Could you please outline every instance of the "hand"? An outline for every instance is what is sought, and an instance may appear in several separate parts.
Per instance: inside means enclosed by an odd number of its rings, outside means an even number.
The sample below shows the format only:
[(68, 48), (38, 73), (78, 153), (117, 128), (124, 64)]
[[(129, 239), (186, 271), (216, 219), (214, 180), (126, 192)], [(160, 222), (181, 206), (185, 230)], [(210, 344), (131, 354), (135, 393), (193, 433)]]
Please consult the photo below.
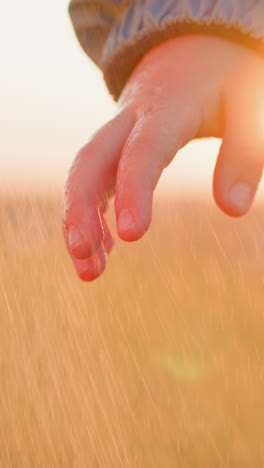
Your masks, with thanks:
[(106, 221), (107, 202), (115, 192), (115, 209), (118, 233), (121, 239), (131, 242), (141, 238), (148, 229), (151, 221), (153, 192), (164, 168), (172, 161), (178, 150), (197, 137), (218, 137), (223, 139), (215, 169), (213, 187), (214, 196), (217, 203), (224, 212), (232, 216), (242, 216), (249, 210), (262, 174), (264, 155), (264, 60), (253, 51), (241, 45), (214, 36), (191, 35), (174, 38), (151, 50), (137, 66), (125, 87), (118, 103), (117, 115), (92, 136), (89, 141), (79, 152), (72, 166), (66, 183), (63, 228), (66, 243), (78, 275), (83, 281), (90, 281), (96, 278), (105, 270), (105, 255), (111, 251), (113, 239)]

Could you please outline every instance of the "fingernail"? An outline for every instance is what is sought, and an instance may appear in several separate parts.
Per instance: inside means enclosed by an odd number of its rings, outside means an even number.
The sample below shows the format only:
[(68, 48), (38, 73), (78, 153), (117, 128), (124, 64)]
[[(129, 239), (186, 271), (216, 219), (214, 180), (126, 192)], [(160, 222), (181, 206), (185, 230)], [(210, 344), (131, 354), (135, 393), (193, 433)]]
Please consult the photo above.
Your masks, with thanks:
[(78, 246), (83, 243), (83, 238), (79, 230), (74, 226), (72, 226), (69, 231), (68, 236), (68, 240), (70, 248), (74, 248)]
[(246, 184), (238, 184), (234, 186), (233, 186), (231, 190), (229, 195), (229, 199), (233, 207), (234, 207), (243, 213), (247, 211), (252, 201), (252, 190), (250, 186)]
[(135, 221), (130, 211), (126, 209), (125, 209), (121, 211), (118, 220), (118, 226), (119, 230), (124, 232), (127, 231), (135, 226)]

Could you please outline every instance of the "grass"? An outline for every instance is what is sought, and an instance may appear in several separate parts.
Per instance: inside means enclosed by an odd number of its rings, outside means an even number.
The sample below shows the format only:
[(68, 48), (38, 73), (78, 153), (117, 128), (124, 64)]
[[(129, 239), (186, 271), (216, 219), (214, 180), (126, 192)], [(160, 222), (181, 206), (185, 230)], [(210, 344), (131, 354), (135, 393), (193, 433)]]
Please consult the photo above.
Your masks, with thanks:
[(196, 201), (156, 200), (152, 228), (142, 240), (132, 245), (117, 241), (115, 250), (111, 253), (105, 274), (96, 283), (83, 283), (77, 278), (63, 243), (60, 218), (61, 200), (43, 199), (35, 197), (8, 197), (2, 194), (0, 208), (0, 368), (0, 467), (151, 468), (264, 467), (263, 419), (264, 415), (264, 212), (261, 203), (246, 218), (234, 220), (222, 214), (212, 204)]

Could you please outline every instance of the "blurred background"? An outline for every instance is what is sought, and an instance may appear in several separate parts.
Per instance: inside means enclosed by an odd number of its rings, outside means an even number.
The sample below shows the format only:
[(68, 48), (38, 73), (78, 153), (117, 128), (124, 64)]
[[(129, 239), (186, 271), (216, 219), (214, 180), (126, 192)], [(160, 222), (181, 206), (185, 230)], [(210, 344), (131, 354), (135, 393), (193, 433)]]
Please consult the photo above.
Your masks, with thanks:
[[(0, 95), (1, 107), (0, 176), (1, 187), (14, 190), (61, 191), (69, 167), (78, 150), (98, 127), (108, 121), (115, 114), (115, 105), (104, 84), (101, 72), (86, 55), (78, 43), (68, 15), (68, 0), (47, 0), (36, 3), (32, 0), (8, 2), (0, 0), (1, 9), (0, 28), (1, 79)], [(212, 174), (220, 143), (217, 138), (192, 142), (183, 149), (171, 165), (165, 171), (156, 193), (168, 192), (174, 195), (179, 193), (211, 196)], [(258, 196), (264, 192), (262, 182)]]
[[(72, 159), (91, 133), (113, 116), (115, 105), (105, 88), (101, 73), (85, 55), (78, 43), (69, 19), (67, 0), (28, 0), (8, 2), (0, 0), (0, 55), (1, 59), (0, 98), (0, 352), (0, 467), (87, 467), (91, 468), (264, 467), (263, 417), (264, 341), (264, 241), (263, 182), (260, 188), (254, 208), (247, 217), (237, 220), (225, 216), (214, 204), (211, 193), (212, 175), (220, 140), (212, 139), (191, 142), (165, 171), (156, 192), (152, 227), (143, 239), (133, 245), (117, 240), (104, 275), (94, 283), (84, 283), (78, 279), (64, 245), (61, 227), (63, 187)], [(114, 229), (113, 209), (110, 209), (110, 221)]]
[[(91, 133), (113, 116), (115, 111), (115, 104), (106, 89), (100, 72), (82, 50), (75, 36), (68, 14), (68, 0), (48, 0), (36, 2), (32, 0), (8, 2), (1, 0), (0, 37), (1, 75), (0, 99), (1, 103), (1, 144), (0, 168), (1, 186), (14, 189), (50, 191), (57, 188), (60, 192), (69, 167), (78, 150), (87, 140)], [(219, 143), (218, 139), (209, 139), (206, 141), (192, 142), (180, 152), (178, 157), (164, 173), (158, 191), (168, 190), (174, 194), (180, 191), (211, 194), (211, 178)]]

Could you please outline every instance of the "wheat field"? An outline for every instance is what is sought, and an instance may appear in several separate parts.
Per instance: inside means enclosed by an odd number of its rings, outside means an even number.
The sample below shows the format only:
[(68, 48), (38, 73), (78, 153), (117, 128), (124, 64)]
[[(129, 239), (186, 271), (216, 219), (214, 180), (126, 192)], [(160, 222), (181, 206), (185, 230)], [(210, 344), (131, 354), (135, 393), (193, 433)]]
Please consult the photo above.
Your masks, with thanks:
[(50, 467), (85, 468), (185, 468), (250, 467), (259, 468), (264, 466), (264, 438), (263, 434), (264, 400), (264, 208), (259, 202), (250, 215), (240, 220), (234, 220), (224, 215), (210, 202), (188, 200), (156, 199), (151, 230), (140, 242), (130, 244), (117, 240), (103, 277), (93, 283), (84, 283), (77, 278), (63, 242), (61, 227), (61, 199), (35, 196), (8, 196), (2, 193), (0, 209), (0, 322), (0, 468)]

